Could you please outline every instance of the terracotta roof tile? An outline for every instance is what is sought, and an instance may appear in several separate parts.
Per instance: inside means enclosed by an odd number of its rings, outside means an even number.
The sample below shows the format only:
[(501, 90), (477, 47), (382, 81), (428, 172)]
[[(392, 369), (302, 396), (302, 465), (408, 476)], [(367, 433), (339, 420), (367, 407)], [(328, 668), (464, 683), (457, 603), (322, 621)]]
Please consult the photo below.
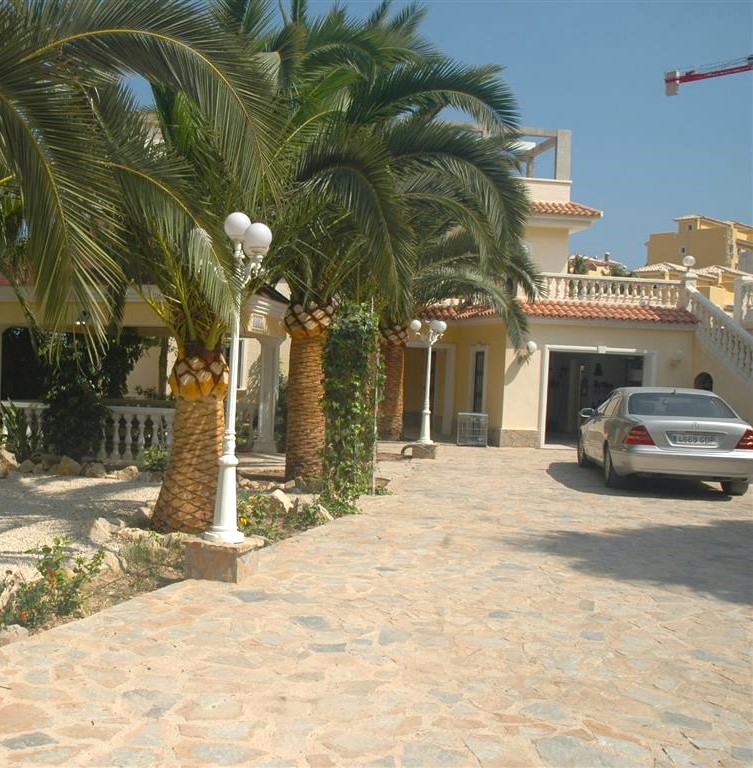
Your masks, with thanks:
[(600, 210), (574, 202), (556, 202), (532, 201), (531, 205), (531, 209), (534, 214), (569, 216), (592, 217), (599, 218), (604, 214)]
[[(685, 309), (625, 304), (603, 304), (573, 301), (551, 301), (546, 300), (533, 303), (522, 303), (523, 312), (530, 317), (591, 320), (614, 320), (630, 322), (684, 324), (693, 324), (698, 322), (696, 317)], [(495, 317), (497, 313), (491, 307), (480, 305), (467, 307), (443, 306), (431, 306), (422, 311), (420, 317), (427, 319), (438, 319), (459, 321), (485, 317)]]
[(684, 309), (663, 307), (623, 304), (605, 304), (581, 302), (555, 301), (542, 301), (534, 303), (524, 303), (522, 307), (524, 312), (531, 317), (548, 317), (564, 319), (619, 320), (637, 322), (669, 323), (692, 324), (698, 322), (693, 314)]

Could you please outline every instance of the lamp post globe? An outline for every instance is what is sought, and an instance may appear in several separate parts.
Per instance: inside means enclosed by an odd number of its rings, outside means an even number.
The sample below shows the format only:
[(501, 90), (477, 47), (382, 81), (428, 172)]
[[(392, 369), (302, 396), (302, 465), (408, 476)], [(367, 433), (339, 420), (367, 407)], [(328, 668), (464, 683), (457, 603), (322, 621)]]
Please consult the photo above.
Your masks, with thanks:
[(421, 329), (422, 325), (421, 321), (417, 319), (412, 319), (409, 325), (411, 332), (418, 333)]
[(236, 243), (242, 240), (246, 232), (251, 225), (251, 220), (245, 213), (239, 212), (233, 212), (226, 217), (224, 224), (224, 230), (229, 239)]
[(257, 255), (263, 255), (267, 253), (271, 244), (273, 237), (270, 228), (266, 225), (259, 222), (255, 222), (247, 227), (243, 235), (242, 245), (244, 253), (248, 256)]

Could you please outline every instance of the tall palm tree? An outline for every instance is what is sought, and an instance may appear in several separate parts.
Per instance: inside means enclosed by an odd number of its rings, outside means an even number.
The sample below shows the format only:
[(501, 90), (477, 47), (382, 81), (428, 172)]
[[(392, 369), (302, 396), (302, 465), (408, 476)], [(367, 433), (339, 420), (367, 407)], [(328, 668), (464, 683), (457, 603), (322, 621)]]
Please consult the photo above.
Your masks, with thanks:
[[(279, 55), (278, 82), (291, 107), (289, 141), (282, 142), (296, 171), (290, 187), (316, 193), (287, 200), (276, 212), (278, 227), (285, 230), (292, 221), (294, 236), (285, 244), (278, 242), (269, 268), (288, 279), (292, 294), (286, 320), (291, 339), (286, 476), (318, 477), (324, 440), (321, 408), (321, 346), (337, 300), (346, 296), (360, 301), (373, 296), (392, 307), (392, 314), (404, 317), (410, 302), (411, 273), (417, 261), (416, 200), (429, 213), (447, 215), (447, 200), (464, 211), (464, 224), (476, 237), (481, 263), (492, 263), (501, 249), (506, 254), (521, 237), (527, 201), (500, 158), (500, 146), (495, 153), (488, 148), (504, 139), (508, 146), (515, 133), (516, 119), (514, 101), (493, 67), (464, 67), (435, 52), (417, 33), (424, 10), (415, 3), (392, 16), (390, 2), (382, 2), (367, 20), (352, 20), (340, 7), (315, 20), (309, 16), (306, 2), (292, 2), (277, 33), (270, 34), (271, 49)], [(247, 1), (224, 4), (224, 19), (238, 35), (266, 24), (265, 3)], [(437, 117), (446, 106), (463, 111), (491, 137), (482, 143), (479, 132), (442, 122)], [(381, 226), (362, 226), (373, 212), (382, 216)], [(468, 199), (485, 201), (481, 211), (473, 210)], [(322, 237), (324, 222), (329, 236)]]
[(129, 247), (122, 228), (120, 191), (112, 176), (117, 169), (108, 157), (110, 137), (102, 133), (97, 112), (100, 93), (131, 72), (184, 91), (205, 108), (208, 121), (226, 150), (228, 167), (252, 186), (259, 182), (245, 157), (251, 153), (262, 166), (268, 162), (264, 101), (260, 98), (253, 78), (245, 79), (238, 68), (233, 41), (211, 26), (209, 14), (190, 0), (16, 0), (0, 4), (0, 186), (14, 190), (22, 201), (26, 232), (25, 263), (40, 318), (49, 327), (65, 327), (84, 309), (89, 313), (88, 331), (102, 339), (110, 319), (109, 292), (124, 282), (120, 260)]

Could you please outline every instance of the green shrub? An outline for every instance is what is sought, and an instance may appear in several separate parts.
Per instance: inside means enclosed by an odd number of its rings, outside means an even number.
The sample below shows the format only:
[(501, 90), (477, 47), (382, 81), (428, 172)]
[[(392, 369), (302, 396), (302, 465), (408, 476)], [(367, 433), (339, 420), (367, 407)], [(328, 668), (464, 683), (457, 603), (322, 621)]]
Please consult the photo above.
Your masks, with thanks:
[(124, 571), (127, 578), (143, 587), (145, 583), (154, 587), (174, 576), (175, 572), (182, 573), (184, 562), (184, 548), (182, 538), (178, 535), (174, 535), (171, 539), (169, 545), (165, 546), (158, 534), (152, 530), (144, 535), (122, 547), (119, 554), (124, 566)]
[(379, 337), (378, 318), (368, 307), (358, 304), (344, 304), (338, 311), (325, 339), (323, 360), (324, 378), (325, 450), (323, 460), (322, 502), (333, 515), (351, 514), (358, 511), (354, 501), (361, 494), (370, 491), (376, 441), (375, 400), (382, 376), (378, 360)]
[[(95, 577), (101, 566), (104, 552), (100, 550), (89, 558), (78, 556), (71, 561), (71, 555), (66, 550), (72, 542), (68, 537), (55, 537), (52, 545), (45, 545), (27, 553), (37, 555), (35, 566), (41, 578), (31, 581), (23, 581), (16, 589), (0, 614), (0, 624), (17, 624), (30, 628), (39, 627), (53, 616), (67, 616), (81, 610), (84, 600), (82, 588)], [(0, 594), (9, 586), (4, 580), (0, 585)]]
[(5, 441), (5, 446), (7, 450), (14, 454), (17, 461), (22, 462), (28, 459), (36, 458), (42, 453), (42, 434), (40, 426), (36, 420), (30, 422), (24, 411), (10, 401), (9, 405), (0, 405), (0, 423), (4, 428), (6, 434)]
[(158, 445), (154, 445), (144, 450), (141, 465), (141, 470), (156, 472), (165, 472), (169, 461), (169, 452), (164, 446)]

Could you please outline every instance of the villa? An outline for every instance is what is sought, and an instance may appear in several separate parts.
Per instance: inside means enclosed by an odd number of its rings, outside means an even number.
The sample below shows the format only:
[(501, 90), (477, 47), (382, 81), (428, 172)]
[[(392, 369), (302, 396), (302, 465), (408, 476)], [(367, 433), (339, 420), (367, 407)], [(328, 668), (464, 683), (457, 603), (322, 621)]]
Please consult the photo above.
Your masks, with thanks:
[[(574, 442), (581, 408), (598, 405), (614, 387), (633, 385), (692, 387), (711, 387), (749, 421), (753, 420), (753, 278), (729, 267), (710, 278), (706, 269), (699, 274), (683, 266), (669, 274), (654, 272), (660, 265), (651, 265), (636, 278), (567, 274), (570, 235), (591, 227), (602, 216), (599, 210), (571, 200), (570, 131), (525, 130), (528, 155), (525, 178), (533, 202), (526, 235), (532, 257), (542, 272), (545, 292), (541, 301), (523, 304), (530, 325), (530, 340), (524, 353), (513, 348), (507, 338), (505, 321), (488, 307), (445, 304), (427, 309), (423, 316), (447, 321), (447, 330), (433, 348), (431, 405), (433, 434), (449, 438), (456, 434), (458, 413), (483, 413), (488, 421), (488, 441), (490, 445), (540, 447)], [(421, 418), (426, 347), (416, 338), (408, 343), (405, 367), (405, 424), (410, 430)], [(545, 153), (554, 152), (550, 178), (533, 177), (535, 165)], [(722, 307), (715, 303), (725, 285)], [(723, 307), (731, 301), (730, 314)]]
[[(733, 259), (722, 266), (704, 265), (697, 270), (661, 260), (636, 270), (639, 278), (610, 277), (603, 268), (585, 275), (568, 274), (571, 235), (592, 227), (603, 216), (599, 209), (571, 200), (571, 133), (565, 130), (524, 129), (522, 164), (532, 203), (526, 234), (528, 248), (543, 277), (543, 299), (531, 304), (521, 297), (531, 332), (525, 350), (516, 350), (509, 341), (505, 322), (490, 307), (449, 302), (423, 310), (422, 318), (446, 320), (447, 330), (433, 348), (431, 403), (433, 435), (451, 440), (458, 430), (458, 414), (480, 414), (485, 430), (483, 445), (540, 447), (573, 443), (582, 408), (598, 405), (615, 386), (642, 385), (712, 388), (749, 421), (753, 419), (753, 279), (737, 267), (745, 261), (751, 234), (743, 225), (717, 226), (707, 217), (678, 218), (681, 239), (701, 235), (710, 242), (722, 232), (724, 243), (733, 242)], [(269, 286), (247, 301), (242, 314), (239, 388), (242, 402), (253, 370), (257, 391), (247, 398), (259, 414), (252, 445), (257, 452), (275, 452), (274, 419), (281, 364), (285, 369), (287, 341), (283, 320), (288, 298)], [(131, 445), (103, 446), (101, 458), (111, 461), (137, 461), (157, 424), (162, 424), (161, 439), (169, 444), (173, 412), (170, 406), (143, 399), (109, 407), (122, 432), (130, 425)], [(409, 338), (405, 361), (404, 414), (407, 434), (420, 423), (427, 347), (419, 338)], [(14, 364), (2, 352), (3, 330), (27, 324), (12, 289), (0, 279), (0, 394), (23, 400), (3, 387), (3, 370)], [(165, 328), (144, 301), (132, 291), (127, 295), (123, 324), (147, 336), (166, 336)], [(129, 378), (129, 390), (158, 388), (158, 353), (149, 350)]]

